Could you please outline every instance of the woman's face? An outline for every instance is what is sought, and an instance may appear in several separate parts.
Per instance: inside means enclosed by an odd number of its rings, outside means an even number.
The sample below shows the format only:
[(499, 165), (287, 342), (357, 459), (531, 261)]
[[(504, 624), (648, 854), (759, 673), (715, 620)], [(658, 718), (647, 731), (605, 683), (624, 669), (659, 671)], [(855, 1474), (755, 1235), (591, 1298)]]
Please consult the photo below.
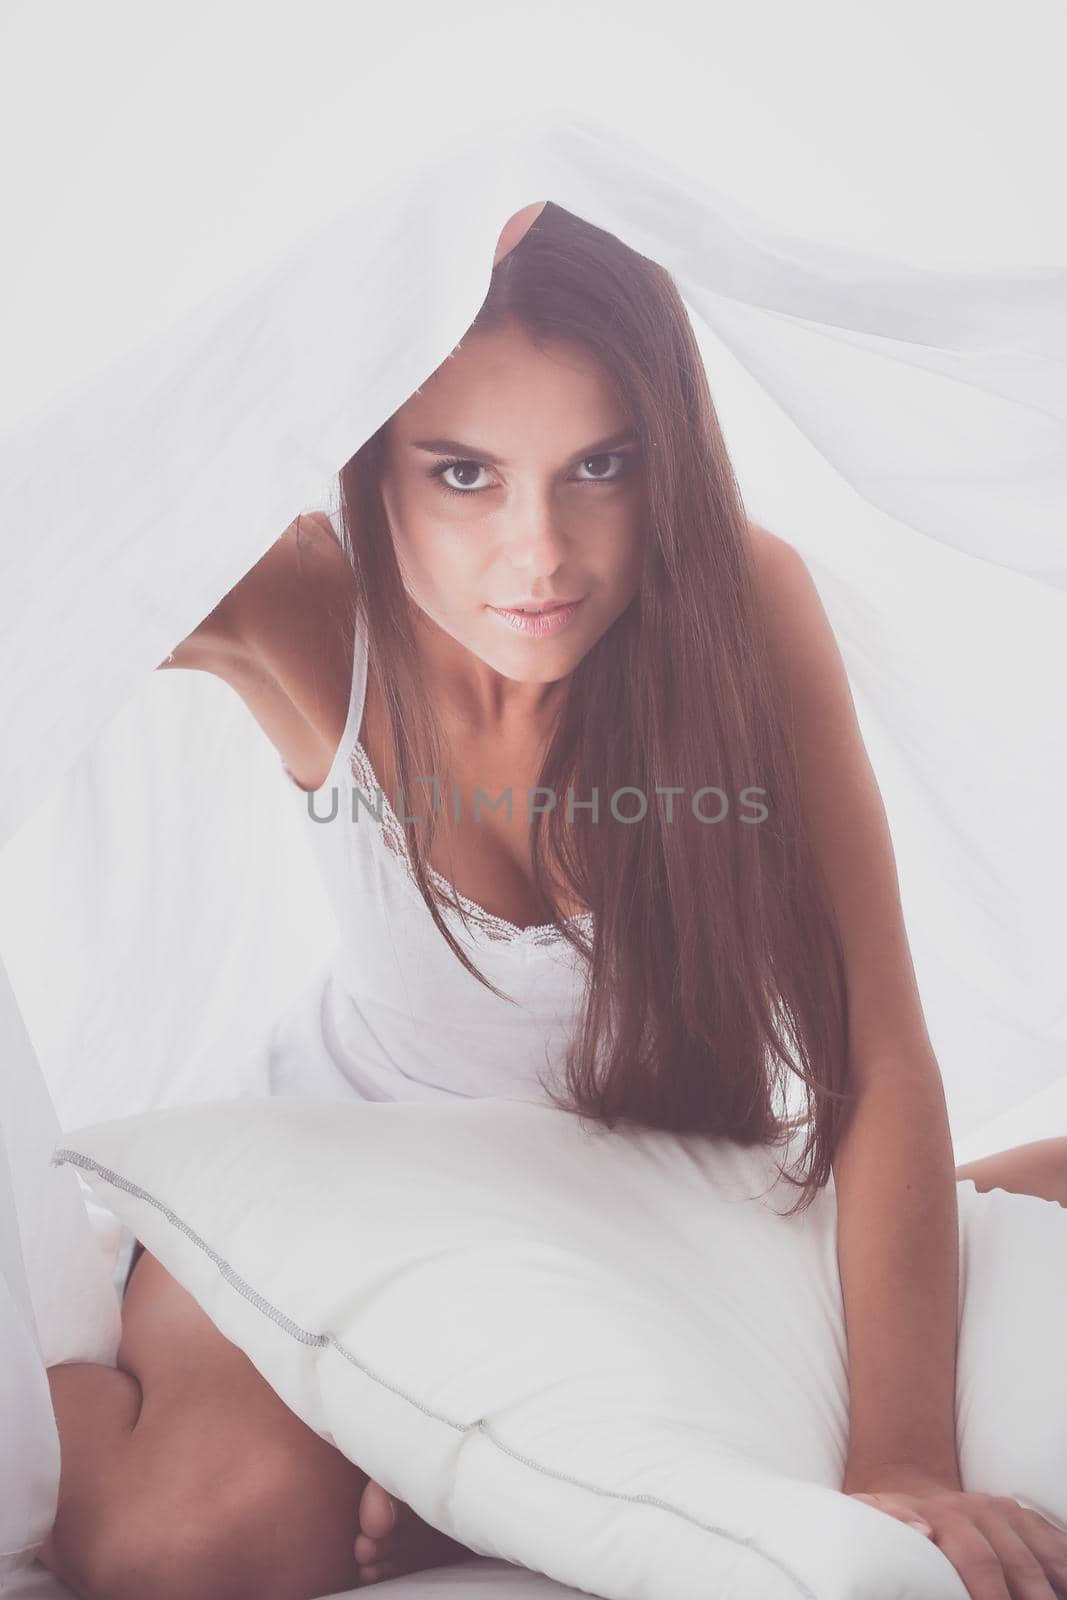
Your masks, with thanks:
[[(645, 498), (639, 442), (606, 373), (584, 347), (556, 340), (539, 348), (520, 325), (512, 323), (491, 332), (471, 332), (431, 378), (389, 419), (382, 492), (405, 585), (416, 605), (442, 629), (503, 678), (546, 684), (565, 677), (631, 602), (639, 587), (645, 524)], [(563, 627), (539, 636), (519, 631), (493, 609), (563, 599), (581, 602)]]

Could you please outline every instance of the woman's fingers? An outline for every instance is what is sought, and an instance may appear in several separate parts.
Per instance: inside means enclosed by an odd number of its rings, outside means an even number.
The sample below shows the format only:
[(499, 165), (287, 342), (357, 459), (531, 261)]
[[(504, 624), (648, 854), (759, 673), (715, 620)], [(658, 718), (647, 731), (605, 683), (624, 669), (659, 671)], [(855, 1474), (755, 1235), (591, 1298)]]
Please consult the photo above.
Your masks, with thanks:
[(1052, 1523), (1038, 1512), (1011, 1502), (1017, 1506), (1017, 1525), (1022, 1536), (1043, 1564), (1053, 1583), (1067, 1600), (1067, 1532)]
[[(985, 1534), (967, 1517), (948, 1514), (940, 1520), (936, 1535), (937, 1544), (959, 1573), (972, 1600), (1019, 1600), (1009, 1589), (1001, 1561)], [(1041, 1600), (1050, 1600), (1046, 1594)]]
[[(960, 1574), (972, 1600), (1060, 1600), (1060, 1594), (1051, 1582), (1048, 1565), (1013, 1526), (1013, 1512), (993, 1502), (984, 1514), (974, 1517), (950, 1513), (941, 1518), (936, 1534), (936, 1542)], [(1017, 1513), (1020, 1509), (1015, 1502), (1007, 1502)]]
[(1067, 1534), (1036, 1512), (1023, 1507), (1013, 1498), (958, 1491), (935, 1490), (922, 1493), (861, 1493), (851, 1495), (912, 1526), (935, 1542), (959, 1573), (971, 1600), (1067, 1600)]

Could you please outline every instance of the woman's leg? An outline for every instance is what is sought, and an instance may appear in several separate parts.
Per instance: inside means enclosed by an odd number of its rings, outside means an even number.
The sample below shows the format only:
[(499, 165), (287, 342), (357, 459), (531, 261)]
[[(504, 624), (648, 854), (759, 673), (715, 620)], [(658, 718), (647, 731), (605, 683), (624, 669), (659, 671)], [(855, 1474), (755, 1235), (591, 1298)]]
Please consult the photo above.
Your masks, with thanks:
[(982, 1193), (995, 1187), (1048, 1199), (1067, 1207), (1067, 1135), (1033, 1142), (1011, 1148), (963, 1165), (956, 1169), (957, 1181), (971, 1178)]
[(61, 1443), (61, 1483), (56, 1523), (38, 1558), (87, 1600), (166, 1600), (172, 1590), (184, 1600), (245, 1600), (301, 1600), (464, 1559), (472, 1553), (427, 1524), (401, 1503), (396, 1527), (389, 1531), (386, 1491), (294, 1417), (239, 1349), (224, 1338), (189, 1294), (138, 1244), (127, 1279), (117, 1369), (91, 1364), (69, 1364), (48, 1369)]
[(306, 1600), (355, 1587), (360, 1575), (352, 1544), (359, 1502), (368, 1477), (291, 1413), (239, 1349), (224, 1338), (188, 1293), (147, 1252), (135, 1263), (124, 1303), (118, 1370), (91, 1364), (68, 1364), (48, 1369), (61, 1443), (60, 1495), (55, 1524), (39, 1558), (87, 1600)]
[(98, 1364), (66, 1363), (48, 1368), (47, 1376), (61, 1445), (61, 1467), (57, 1516), (37, 1558), (80, 1596), (91, 1596), (96, 1590), (89, 1577), (96, 1563), (97, 1543), (108, 1524), (110, 1510), (124, 1491), (127, 1444), (141, 1407), (140, 1384), (126, 1372)]

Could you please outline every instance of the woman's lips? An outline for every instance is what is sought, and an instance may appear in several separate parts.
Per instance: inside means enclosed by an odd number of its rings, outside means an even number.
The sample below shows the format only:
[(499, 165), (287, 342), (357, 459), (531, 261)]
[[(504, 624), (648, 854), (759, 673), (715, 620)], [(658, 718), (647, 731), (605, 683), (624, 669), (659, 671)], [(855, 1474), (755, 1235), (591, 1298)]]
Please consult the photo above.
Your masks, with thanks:
[(541, 612), (524, 612), (512, 609), (489, 606), (489, 610), (498, 616), (512, 629), (533, 637), (540, 637), (556, 634), (567, 626), (584, 602), (584, 597), (577, 601), (560, 605)]

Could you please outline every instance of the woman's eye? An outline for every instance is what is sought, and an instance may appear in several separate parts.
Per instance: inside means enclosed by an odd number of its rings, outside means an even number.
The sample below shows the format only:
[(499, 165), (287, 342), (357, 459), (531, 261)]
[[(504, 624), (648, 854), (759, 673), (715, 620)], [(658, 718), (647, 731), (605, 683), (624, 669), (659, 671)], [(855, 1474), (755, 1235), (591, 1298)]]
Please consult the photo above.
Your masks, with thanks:
[(612, 482), (622, 476), (629, 464), (628, 456), (619, 452), (610, 452), (584, 458), (579, 465), (586, 468), (590, 463), (601, 464), (615, 461), (619, 463), (619, 469), (607, 475), (599, 471), (591, 478), (579, 480), (589, 482)]
[[(453, 494), (470, 497), (483, 491), (484, 486), (463, 479), (475, 478), (486, 469), (478, 461), (457, 459), (441, 463), (429, 471), (429, 476), (439, 482), (442, 488)], [(621, 452), (608, 452), (584, 458), (578, 467), (583, 469), (593, 465), (594, 471), (590, 477), (580, 477), (576, 481), (588, 483), (613, 483), (623, 476), (629, 465), (629, 457)], [(456, 473), (460, 479), (459, 484), (446, 481), (447, 473)], [(613, 462), (618, 464), (615, 470), (611, 470), (609, 464)]]
[(431, 477), (440, 481), (444, 488), (455, 494), (472, 494), (480, 491), (476, 485), (467, 484), (458, 487), (444, 480), (444, 474), (448, 472), (466, 473), (475, 476), (484, 469), (479, 462), (471, 461), (453, 460), (442, 463), (430, 472)]

